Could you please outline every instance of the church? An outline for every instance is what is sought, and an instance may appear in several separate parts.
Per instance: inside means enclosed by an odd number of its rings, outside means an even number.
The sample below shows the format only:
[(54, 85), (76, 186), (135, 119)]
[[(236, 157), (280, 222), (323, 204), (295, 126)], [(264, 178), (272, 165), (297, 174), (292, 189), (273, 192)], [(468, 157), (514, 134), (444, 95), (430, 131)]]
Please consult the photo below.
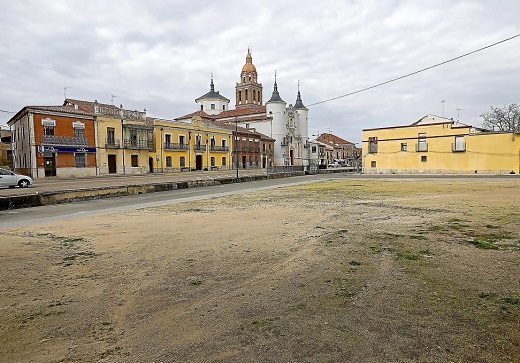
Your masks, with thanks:
[(200, 116), (207, 117), (219, 123), (235, 124), (246, 129), (252, 129), (275, 140), (274, 147), (274, 156), (269, 166), (286, 166), (305, 167), (309, 166), (308, 141), (308, 110), (302, 102), (299, 84), (295, 104), (288, 104), (281, 98), (278, 88), (275, 75), (273, 92), (269, 100), (264, 105), (263, 87), (258, 78), (258, 74), (253, 62), (249, 48), (245, 63), (242, 68), (239, 79), (235, 86), (235, 109), (229, 109), (230, 100), (214, 89), (213, 77), (211, 80), (209, 92), (195, 100), (199, 108), (197, 112)]

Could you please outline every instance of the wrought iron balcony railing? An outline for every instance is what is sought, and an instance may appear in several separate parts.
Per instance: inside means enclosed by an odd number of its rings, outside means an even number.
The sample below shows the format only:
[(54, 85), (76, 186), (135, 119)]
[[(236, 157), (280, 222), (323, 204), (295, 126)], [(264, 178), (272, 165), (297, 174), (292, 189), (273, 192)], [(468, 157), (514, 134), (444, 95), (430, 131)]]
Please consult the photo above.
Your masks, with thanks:
[(212, 145), (211, 147), (210, 145), (210, 149), (211, 151), (222, 152), (227, 152), (229, 151), (229, 147), (225, 146)]
[(165, 143), (164, 145), (164, 149), (167, 150), (179, 150), (183, 151), (185, 150), (189, 150), (189, 144), (175, 143)]
[(88, 139), (84, 137), (59, 136), (51, 135), (42, 135), (41, 142), (42, 144), (51, 145), (55, 145), (78, 146), (88, 146)]
[(106, 139), (105, 144), (105, 148), (120, 148), (120, 140), (116, 139)]
[(154, 145), (153, 141), (143, 140), (132, 140), (134, 139), (128, 140), (129, 139), (125, 140), (124, 141), (124, 146), (125, 148), (134, 149), (141, 149), (154, 150)]
[(466, 143), (464, 142), (458, 142), (456, 143), (452, 143), (452, 152), (462, 152), (466, 151)]
[(197, 146), (197, 143), (194, 147), (194, 150), (197, 151), (205, 151), (206, 149), (206, 145), (204, 144), (198, 144)]

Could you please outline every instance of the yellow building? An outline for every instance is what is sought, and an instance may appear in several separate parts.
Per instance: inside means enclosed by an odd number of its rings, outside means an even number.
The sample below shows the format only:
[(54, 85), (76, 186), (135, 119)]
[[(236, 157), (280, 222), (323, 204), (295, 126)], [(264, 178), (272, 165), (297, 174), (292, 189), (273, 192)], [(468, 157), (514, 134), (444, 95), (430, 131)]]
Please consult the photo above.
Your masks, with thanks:
[(153, 136), (153, 123), (146, 119), (146, 111), (127, 110), (122, 107), (94, 102), (70, 99), (66, 99), (64, 104), (69, 105), (92, 114), (95, 118), (96, 126), (96, 139), (98, 170), (98, 175), (117, 174), (145, 174), (153, 171), (155, 148)]
[(207, 122), (197, 115), (188, 120), (171, 120), (153, 119), (156, 145), (153, 169), (160, 172), (167, 172), (195, 170), (213, 170), (230, 169), (232, 160), (232, 131)]
[(369, 129), (362, 130), (362, 150), (364, 173), (484, 173), (499, 174), (520, 173), (520, 134), (512, 132), (493, 132), (462, 124), (454, 120), (436, 116), (427, 115), (411, 125)]

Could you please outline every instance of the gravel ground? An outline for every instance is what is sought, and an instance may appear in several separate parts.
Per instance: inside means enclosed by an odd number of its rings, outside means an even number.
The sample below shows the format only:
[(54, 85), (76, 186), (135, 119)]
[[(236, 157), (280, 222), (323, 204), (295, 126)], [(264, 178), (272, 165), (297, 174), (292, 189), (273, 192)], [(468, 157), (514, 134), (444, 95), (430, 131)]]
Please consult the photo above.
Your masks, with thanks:
[(195, 202), (80, 219), (4, 231), (0, 247), (0, 362), (494, 362), (520, 362), (520, 201), (516, 179), (409, 179), (331, 181)]

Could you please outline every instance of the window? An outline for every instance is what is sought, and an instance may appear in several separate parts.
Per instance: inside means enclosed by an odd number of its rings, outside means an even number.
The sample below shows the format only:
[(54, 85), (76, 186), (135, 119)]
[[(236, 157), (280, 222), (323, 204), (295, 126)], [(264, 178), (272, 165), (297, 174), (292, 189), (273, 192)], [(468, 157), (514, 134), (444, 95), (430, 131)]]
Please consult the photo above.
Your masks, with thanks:
[(226, 147), (226, 140), (224, 139), (221, 140), (221, 145), (223, 149), (224, 151)]
[(211, 104), (211, 107), (210, 105), (211, 110), (215, 110), (215, 104)]
[(376, 137), (369, 137), (369, 148), (368, 152), (371, 153), (377, 153), (378, 151), (378, 138)]
[(454, 144), (452, 144), (452, 151), (454, 152), (458, 152), (465, 151), (466, 149), (464, 140), (464, 136), (457, 136), (456, 135)]
[(312, 148), (312, 153), (316, 153), (317, 150), (316, 146), (312, 146), (311, 150)]
[(171, 147), (172, 135), (170, 134), (164, 134), (165, 138), (164, 143), (166, 148), (170, 148)]
[(76, 128), (74, 128), (74, 132), (76, 140), (80, 140), (84, 139), (84, 129)]
[(200, 110), (203, 111), (203, 105), (200, 105)]
[(131, 146), (136, 146), (137, 144), (137, 130), (133, 129), (131, 129), (130, 132), (130, 140)]
[(85, 167), (86, 165), (86, 153), (75, 153), (75, 163), (77, 168)]
[(115, 129), (110, 127), (108, 127), (107, 130), (107, 144), (112, 145), (116, 144), (115, 143)]
[(407, 143), (401, 143), (401, 148), (400, 150), (404, 152), (408, 151), (407, 150)]
[(246, 88), (245, 93), (245, 101), (249, 100), (248, 99), (248, 91)]
[(53, 136), (54, 134), (54, 126), (44, 126), (44, 135), (46, 135)]
[(172, 167), (172, 158), (171, 156), (167, 156), (166, 159), (166, 167)]
[(374, 168), (376, 167), (376, 161), (371, 161), (371, 167)]
[(241, 101), (241, 91), (238, 91), (238, 99), (240, 103)]
[(421, 158), (421, 162), (427, 162), (427, 156), (426, 155), (422, 155)]
[(134, 167), (138, 167), (138, 155), (131, 155), (131, 166)]
[(185, 163), (185, 157), (183, 156), (181, 156), (179, 160), (180, 164), (180, 167), (184, 167), (186, 166)]
[(179, 135), (179, 144), (184, 145), (185, 143), (185, 136), (183, 135)]
[(427, 145), (426, 137), (426, 133), (419, 133), (418, 136), (418, 140), (417, 149), (416, 151), (420, 152), (424, 152), (428, 150)]
[(215, 165), (215, 157), (211, 157), (210, 160), (211, 166), (214, 167)]
[(225, 105), (223, 105), (223, 109), (225, 112)]
[(222, 157), (222, 166), (226, 166), (226, 157)]
[(245, 128), (248, 129), (249, 129), (249, 123), (246, 123)]

